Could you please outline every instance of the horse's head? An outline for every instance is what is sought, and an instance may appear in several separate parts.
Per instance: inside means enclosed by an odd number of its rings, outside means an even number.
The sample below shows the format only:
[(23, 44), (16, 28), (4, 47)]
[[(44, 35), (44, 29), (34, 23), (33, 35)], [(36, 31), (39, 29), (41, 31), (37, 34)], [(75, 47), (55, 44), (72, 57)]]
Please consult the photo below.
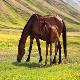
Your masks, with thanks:
[(18, 50), (17, 61), (20, 62), (21, 62), (21, 60), (25, 52), (25, 44), (19, 41)]

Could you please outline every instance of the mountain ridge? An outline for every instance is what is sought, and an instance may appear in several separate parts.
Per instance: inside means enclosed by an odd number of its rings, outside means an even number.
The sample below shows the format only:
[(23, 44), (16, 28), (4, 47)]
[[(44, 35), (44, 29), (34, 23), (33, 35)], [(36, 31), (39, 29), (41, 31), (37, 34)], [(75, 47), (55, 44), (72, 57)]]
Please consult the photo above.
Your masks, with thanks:
[(7, 26), (8, 28), (11, 27), (9, 28), (13, 27), (18, 29), (23, 28), (23, 27), (26, 23), (26, 22), (32, 14), (36, 13), (42, 15), (58, 15), (64, 20), (65, 20), (66, 23), (69, 29), (71, 29), (75, 30), (75, 28), (73, 29), (72, 25), (75, 24), (76, 24), (77, 27), (79, 27), (80, 21), (80, 15), (79, 11), (74, 8), (68, 4), (63, 1), (65, 0), (33, 0), (35, 1), (31, 0), (1, 0), (0, 3), (1, 7), (0, 5), (0, 27)]

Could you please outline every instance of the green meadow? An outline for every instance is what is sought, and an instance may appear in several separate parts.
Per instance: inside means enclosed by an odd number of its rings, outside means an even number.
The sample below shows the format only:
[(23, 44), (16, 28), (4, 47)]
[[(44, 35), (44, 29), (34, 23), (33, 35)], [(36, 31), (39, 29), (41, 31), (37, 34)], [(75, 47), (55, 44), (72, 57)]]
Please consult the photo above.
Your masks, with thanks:
[[(51, 5), (52, 2), (49, 2), (52, 0), (0, 0), (0, 80), (80, 80), (80, 12), (76, 11), (76, 9), (75, 9), (69, 5), (65, 5), (65, 3), (61, 0), (61, 4), (57, 2), (57, 3), (53, 0), (53, 4)], [(56, 15), (56, 14), (60, 16), (65, 22), (67, 29), (67, 47), (68, 57), (66, 61), (64, 58), (63, 50), (62, 37), (60, 37), (60, 39), (62, 47), (62, 62), (63, 63), (50, 66), (50, 54), (48, 54), (48, 63), (45, 67), (45, 47), (46, 46), (44, 41), (40, 40), (41, 44), (41, 51), (43, 59), (44, 60), (40, 63), (38, 63), (39, 59), (39, 55), (38, 53), (36, 41), (34, 39), (33, 47), (32, 49), (30, 62), (26, 62), (27, 57), (28, 53), (29, 45), (29, 36), (26, 42), (25, 53), (24, 57), (22, 58), (22, 62), (20, 63), (17, 62), (18, 46), (19, 40), (21, 36), (22, 31), (29, 18), (33, 13), (35, 13), (43, 15)], [(54, 56), (54, 43), (53, 45), (53, 58)], [(58, 54), (57, 56), (57, 63), (58, 61)]]
[[(38, 64), (39, 56), (37, 48), (36, 42), (34, 39), (33, 47), (31, 55), (31, 59), (30, 62), (27, 63), (26, 61), (28, 53), (29, 43), (29, 36), (26, 42), (26, 46), (25, 50), (26, 52), (23, 58), (21, 63), (17, 63), (16, 59), (17, 57), (17, 50), (18, 42), (20, 38), (21, 32), (23, 31), (18, 30), (14, 31), (14, 30), (12, 31), (4, 31), (6, 32), (1, 31), (0, 34), (0, 80), (79, 80), (80, 78), (80, 33), (74, 33), (76, 32), (70, 33), (68, 31), (67, 36), (67, 40), (68, 56), (68, 60), (66, 61), (64, 60), (63, 47), (62, 50), (62, 63), (60, 65), (58, 64), (50, 66), (49, 61), (49, 53), (48, 56), (48, 64), (46, 66), (44, 65), (45, 59), (45, 42), (41, 40), (41, 45), (43, 60), (40, 64), (39, 62)], [(53, 45), (53, 57), (54, 55), (54, 43)], [(62, 36), (60, 39), (62, 45)], [(57, 57), (57, 63), (58, 61), (58, 55)]]

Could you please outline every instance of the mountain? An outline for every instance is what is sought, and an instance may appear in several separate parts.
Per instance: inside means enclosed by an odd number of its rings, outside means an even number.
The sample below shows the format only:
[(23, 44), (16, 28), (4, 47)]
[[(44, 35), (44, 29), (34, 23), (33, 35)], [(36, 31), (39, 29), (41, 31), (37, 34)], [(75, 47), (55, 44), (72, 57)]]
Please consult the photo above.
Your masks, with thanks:
[[(61, 16), (66, 16), (68, 18), (73, 20), (77, 22), (80, 22), (80, 13), (77, 7), (75, 7), (74, 8), (74, 4), (76, 6), (76, 2), (73, 1), (75, 0), (45, 0), (54, 7), (55, 7), (55, 10), (57, 8), (58, 9), (60, 13), (59, 14), (63, 15)], [(71, 5), (72, 5), (72, 6), (71, 7)], [(77, 4), (77, 6), (78, 6), (78, 5)], [(80, 8), (80, 7), (79, 6), (79, 8)]]
[(79, 11), (80, 11), (80, 0), (63, 0), (64, 2), (70, 5)]
[(80, 0), (0, 0), (0, 30), (9, 29), (16, 29), (20, 30), (18, 29), (22, 30), (24, 26), (28, 20), (31, 15), (35, 13), (37, 13), (43, 15), (59, 15), (65, 22), (67, 26), (68, 31), (80, 31), (79, 29), (80, 25), (80, 6), (79, 8), (80, 4)]

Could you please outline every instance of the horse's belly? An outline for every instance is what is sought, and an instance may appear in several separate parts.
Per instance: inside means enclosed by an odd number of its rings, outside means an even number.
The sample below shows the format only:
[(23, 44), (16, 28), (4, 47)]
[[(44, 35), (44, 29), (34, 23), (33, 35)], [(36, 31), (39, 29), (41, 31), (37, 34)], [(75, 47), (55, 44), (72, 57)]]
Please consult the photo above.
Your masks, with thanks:
[(39, 39), (44, 40), (45, 42), (45, 40), (44, 36), (39, 35)]

